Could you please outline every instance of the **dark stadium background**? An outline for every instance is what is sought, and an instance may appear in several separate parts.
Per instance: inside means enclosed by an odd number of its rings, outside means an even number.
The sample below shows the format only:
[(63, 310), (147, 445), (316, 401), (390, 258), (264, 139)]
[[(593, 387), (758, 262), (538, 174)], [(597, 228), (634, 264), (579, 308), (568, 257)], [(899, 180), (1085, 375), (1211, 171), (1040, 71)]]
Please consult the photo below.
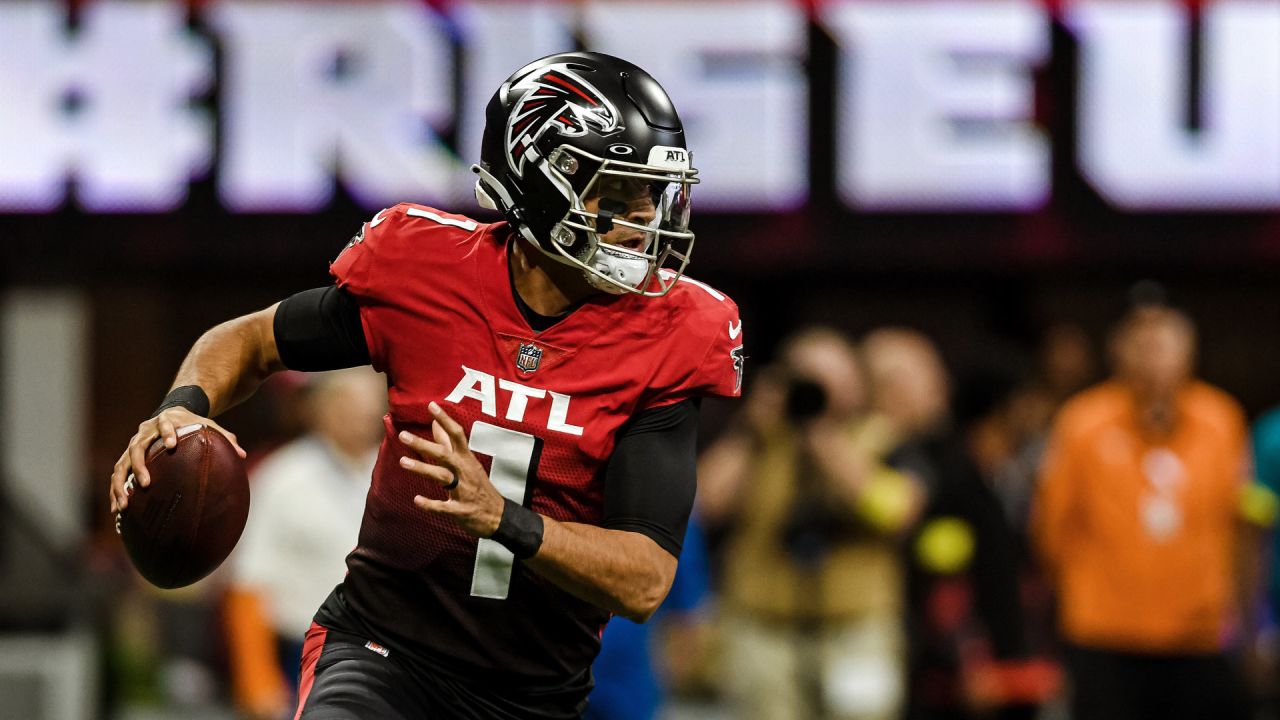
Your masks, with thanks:
[[(1262, 212), (1133, 213), (1114, 209), (1085, 182), (1076, 168), (1078, 59), (1071, 34), (1055, 22), (1049, 61), (1036, 72), (1037, 120), (1053, 143), (1053, 182), (1050, 200), (1039, 210), (1018, 213), (854, 212), (837, 199), (833, 158), (835, 43), (818, 24), (810, 23), (808, 60), (811, 164), (808, 203), (792, 212), (718, 214), (700, 210), (694, 193), (694, 227), (698, 236), (690, 275), (728, 292), (741, 306), (749, 340), (750, 369), (768, 363), (780, 339), (805, 324), (830, 324), (857, 334), (885, 324), (918, 328), (934, 338), (955, 371), (996, 359), (1030, 363), (1043, 331), (1054, 323), (1079, 323), (1101, 350), (1108, 329), (1128, 304), (1134, 283), (1152, 279), (1199, 324), (1203, 377), (1236, 395), (1253, 415), (1280, 401), (1280, 331), (1280, 209)], [(91, 302), (90, 461), (83, 481), (93, 487), (83, 516), (100, 531), (108, 525), (104, 478), (131, 433), (162, 397), (184, 353), (203, 330), (225, 319), (269, 305), (293, 292), (327, 284), (327, 265), (371, 212), (357, 204), (339, 182), (333, 202), (314, 214), (232, 214), (218, 201), (216, 163), (210, 175), (192, 183), (188, 202), (168, 214), (87, 214), (72, 201), (50, 214), (0, 214), (0, 288), (77, 288)], [(259, 398), (228, 415), (225, 423), (250, 441), (273, 421)], [(1189, 128), (1200, 122), (1194, 86), (1186, 113)], [(220, 95), (216, 85), (198, 103), (217, 111)], [(455, 86), (456, 104), (482, 105), (488, 98), (463, 97)], [(453, 148), (463, 161), (475, 159), (479, 148)], [(452, 128), (435, 128), (453, 144)], [(193, 9), (192, 28), (203, 28)]]
[[(1012, 352), (1031, 351), (1042, 328), (1053, 322), (1078, 322), (1101, 342), (1107, 326), (1126, 305), (1128, 289), (1138, 280), (1155, 279), (1201, 324), (1204, 375), (1242, 398), (1253, 412), (1280, 399), (1280, 379), (1268, 359), (1280, 356), (1280, 309), (1274, 285), (1280, 269), (1280, 212), (1127, 213), (1115, 210), (1082, 180), (1075, 167), (1077, 58), (1071, 34), (1055, 23), (1050, 60), (1037, 71), (1037, 121), (1047, 132), (1053, 147), (1053, 195), (1043, 209), (1028, 213), (856, 213), (845, 208), (835, 196), (832, 160), (835, 44), (818, 24), (810, 24), (808, 71), (810, 83), (810, 200), (802, 209), (784, 214), (714, 214), (694, 208), (698, 238), (691, 275), (730, 292), (744, 310), (754, 364), (768, 358), (780, 336), (807, 323), (831, 323), (854, 332), (887, 323), (912, 325), (936, 337), (952, 363), (962, 366), (993, 343)], [(89, 215), (76, 210), (74, 200), (52, 215), (0, 215), (5, 261), (0, 266), (0, 282), (9, 285), (76, 285), (90, 294), (94, 306), (95, 455), (100, 461), (115, 453), (124, 431), (160, 397), (190, 341), (214, 322), (269, 304), (297, 290), (328, 283), (327, 264), (369, 213), (355, 204), (339, 182), (334, 201), (320, 214), (227, 214), (216, 197), (217, 165), (209, 176), (194, 183), (184, 208), (166, 215)], [(1198, 123), (1195, 87), (1186, 113), (1189, 128)], [(454, 148), (465, 162), (477, 157), (478, 148)], [(217, 86), (200, 102), (217, 109)], [(459, 104), (483, 104), (488, 98), (457, 97)], [(436, 128), (452, 144), (450, 128)]]

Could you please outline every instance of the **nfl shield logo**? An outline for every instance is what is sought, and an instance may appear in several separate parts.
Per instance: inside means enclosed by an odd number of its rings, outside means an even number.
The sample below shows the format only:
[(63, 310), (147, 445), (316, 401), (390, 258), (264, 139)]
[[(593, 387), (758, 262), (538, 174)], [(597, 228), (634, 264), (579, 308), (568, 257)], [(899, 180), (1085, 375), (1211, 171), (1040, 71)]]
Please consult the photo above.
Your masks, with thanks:
[(517, 368), (524, 373), (532, 373), (538, 369), (543, 355), (543, 351), (535, 345), (530, 343), (526, 344), (522, 343), (519, 347), (518, 355), (516, 361)]

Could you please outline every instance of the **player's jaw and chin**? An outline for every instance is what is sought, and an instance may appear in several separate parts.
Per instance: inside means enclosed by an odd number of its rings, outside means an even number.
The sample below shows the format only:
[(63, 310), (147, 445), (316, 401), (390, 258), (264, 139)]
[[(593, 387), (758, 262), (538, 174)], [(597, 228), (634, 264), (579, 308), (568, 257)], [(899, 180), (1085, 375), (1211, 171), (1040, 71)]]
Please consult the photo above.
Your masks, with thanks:
[[(656, 257), (643, 250), (657, 241), (650, 237), (637, 237), (632, 229), (614, 229), (619, 238), (600, 236), (593, 242), (591, 251), (582, 258), (575, 257), (563, 251), (553, 254), (543, 251), (517, 234), (514, 241), (521, 247), (521, 252), (532, 259), (552, 280), (561, 289), (571, 296), (603, 293), (617, 296), (633, 294), (648, 298), (665, 296), (683, 274), (685, 253), (676, 254), (669, 249), (660, 250)], [(667, 258), (675, 254), (681, 260), (678, 268), (667, 267)]]

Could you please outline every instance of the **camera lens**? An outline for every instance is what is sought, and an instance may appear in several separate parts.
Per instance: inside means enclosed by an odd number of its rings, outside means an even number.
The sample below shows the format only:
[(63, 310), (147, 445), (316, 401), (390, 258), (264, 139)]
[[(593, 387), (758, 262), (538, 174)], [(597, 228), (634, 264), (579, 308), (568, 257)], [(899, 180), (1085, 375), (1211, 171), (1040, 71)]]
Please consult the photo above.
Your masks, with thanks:
[(802, 422), (810, 420), (822, 414), (827, 408), (827, 394), (824, 388), (817, 382), (803, 378), (793, 378), (789, 383), (786, 396), (786, 417), (793, 422)]

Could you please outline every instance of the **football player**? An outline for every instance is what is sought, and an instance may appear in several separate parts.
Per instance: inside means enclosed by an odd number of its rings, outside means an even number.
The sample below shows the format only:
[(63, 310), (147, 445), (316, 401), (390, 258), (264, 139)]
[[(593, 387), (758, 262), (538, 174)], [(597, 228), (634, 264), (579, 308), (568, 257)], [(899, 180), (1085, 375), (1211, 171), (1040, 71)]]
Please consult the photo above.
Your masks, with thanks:
[(134, 472), (144, 488), (149, 482), (142, 454), (156, 437), (173, 446), (176, 428), (216, 416), (251, 394), (266, 375), (281, 369), (318, 370), (370, 364), (388, 376), (390, 410), (356, 549), (347, 557), (348, 575), (320, 608), (306, 640), (298, 718), (574, 718), (583, 712), (603, 626), (614, 613), (642, 622), (659, 606), (671, 585), (695, 490), (695, 444), (699, 397), (739, 395), (742, 377), (742, 328), (736, 305), (725, 294), (683, 275), (695, 237), (688, 227), (691, 187), (698, 182), (679, 117), (664, 90), (647, 72), (623, 60), (596, 53), (564, 53), (534, 61), (504, 82), (488, 104), (476, 193), (481, 205), (501, 212), (505, 221), (489, 224), (409, 202), (381, 211), (366, 223), (330, 267), (336, 284), (299, 293), (270, 308), (216, 326), (195, 343), (157, 415), (141, 424), (112, 475), (112, 510), (127, 513), (126, 478)]

